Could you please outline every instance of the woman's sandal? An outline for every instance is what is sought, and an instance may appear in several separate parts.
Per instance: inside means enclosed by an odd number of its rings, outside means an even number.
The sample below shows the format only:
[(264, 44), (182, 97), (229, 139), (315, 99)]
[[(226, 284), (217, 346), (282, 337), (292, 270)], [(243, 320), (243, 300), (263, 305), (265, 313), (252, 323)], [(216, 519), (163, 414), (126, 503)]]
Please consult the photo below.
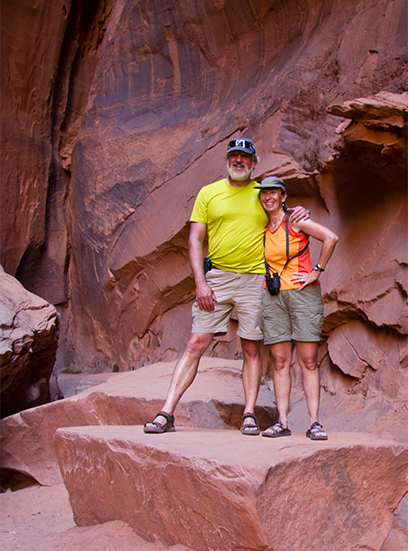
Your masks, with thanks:
[(328, 437), (325, 431), (320, 423), (316, 422), (315, 421), (307, 431), (306, 433), (306, 437), (310, 438), (312, 440), (328, 440)]
[[(145, 424), (143, 430), (146, 433), (156, 433), (175, 432), (174, 421), (174, 416), (169, 414), (164, 411), (160, 411), (155, 417), (152, 421)], [(166, 419), (165, 425), (154, 420), (161, 416)]]
[(291, 436), (291, 430), (285, 427), (284, 426), (281, 420), (278, 420), (274, 425), (265, 430), (262, 434), (262, 436), (274, 438), (284, 436)]
[[(240, 430), (243, 435), (259, 435), (260, 433), (259, 427), (257, 423), (257, 421), (255, 417), (252, 413), (244, 413), (242, 421), (242, 425)], [(253, 419), (254, 423), (244, 423), (245, 419), (246, 419), (249, 418)]]

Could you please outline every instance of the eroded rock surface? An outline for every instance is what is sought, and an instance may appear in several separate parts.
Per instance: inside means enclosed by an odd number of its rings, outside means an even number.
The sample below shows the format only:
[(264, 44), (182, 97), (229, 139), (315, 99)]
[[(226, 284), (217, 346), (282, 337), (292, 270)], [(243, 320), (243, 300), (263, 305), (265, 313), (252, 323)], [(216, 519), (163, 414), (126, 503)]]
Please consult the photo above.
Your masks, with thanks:
[(312, 548), (318, 551), (351, 551), (358, 548), (380, 549), (389, 532), (392, 522), (392, 512), (407, 491), (407, 451), (403, 445), (396, 445), (364, 435), (337, 434), (328, 442), (313, 442), (298, 432), (288, 438), (274, 439), (258, 437), (243, 437), (238, 431), (224, 431), (188, 429), (162, 435), (145, 435), (140, 427), (88, 427), (57, 430), (55, 444), (64, 481), (69, 493), (75, 521), (81, 527), (114, 520), (126, 521), (140, 536), (149, 541), (157, 539), (169, 546), (179, 542), (198, 551), (245, 549), (253, 551), (286, 551)]
[[(27, 288), (59, 307), (64, 335), (57, 358), (58, 370), (82, 371), (129, 370), (150, 363), (173, 360), (185, 346), (190, 330), (189, 310), (195, 291), (187, 258), (187, 223), (198, 188), (224, 175), (226, 143), (231, 136), (246, 134), (254, 138), (261, 161), (254, 176), (276, 174), (285, 178), (293, 202), (311, 207), (314, 218), (334, 229), (341, 239), (323, 280), (326, 303), (328, 336), (334, 327), (360, 319), (367, 332), (378, 328), (393, 341), (406, 334), (406, 221), (407, 67), (406, 2), (338, 1), (243, 2), (238, 6), (223, 2), (180, 3), (173, 0), (149, 3), (107, 0), (91, 3), (56, 2), (51, 9), (46, 1), (10, 3), (2, 12), (2, 124), (3, 130), (1, 215), (2, 261), (7, 272), (18, 277)], [(215, 342), (208, 354), (235, 358), (240, 352), (232, 322), (229, 338)], [(335, 367), (350, 377), (348, 365)]]
[[(163, 405), (175, 362), (167, 362), (145, 367), (130, 373), (105, 374), (106, 382), (101, 382), (103, 374), (89, 375), (90, 379), (97, 378), (101, 383), (96, 386), (86, 385), (86, 377), (77, 376), (86, 389), (70, 398), (41, 406), (10, 416), (0, 421), (1, 439), (0, 464), (2, 468), (20, 472), (32, 477), (42, 484), (48, 485), (60, 482), (61, 478), (52, 442), (55, 431), (61, 427), (96, 425), (140, 425), (152, 419)], [(402, 443), (407, 442), (407, 409), (405, 399), (406, 389), (399, 389), (401, 395), (389, 400), (380, 392), (370, 392), (364, 397), (351, 386), (349, 392), (329, 369), (327, 361), (322, 364), (324, 387), (321, 392), (320, 418), (331, 437), (338, 432), (365, 433)], [(241, 374), (242, 361), (203, 358), (195, 381), (182, 398), (175, 412), (176, 427), (190, 427), (232, 430), (239, 431), (244, 401)], [(294, 368), (289, 423), (291, 430), (305, 432), (309, 425), (309, 417), (301, 385), (299, 369)], [(268, 384), (262, 384), (257, 402), (256, 414), (260, 427), (264, 429), (273, 424), (277, 418), (274, 393)], [(340, 400), (341, 390), (348, 394)]]
[(391, 530), (388, 536), (382, 546), (381, 551), (396, 551), (405, 550), (408, 545), (408, 495), (406, 495), (394, 513), (394, 518)]
[[(185, 346), (190, 330), (190, 308), (195, 292), (187, 257), (188, 218), (199, 187), (224, 176), (226, 143), (232, 136), (247, 135), (254, 138), (261, 161), (254, 176), (279, 175), (286, 181), (293, 203), (310, 207), (314, 219), (332, 228), (341, 238), (322, 281), (326, 312), (323, 338), (319, 353), (322, 388), (322, 416), (327, 430), (370, 432), (398, 442), (406, 441), (407, 406), (407, 3), (403, 0), (391, 2), (298, 0), (232, 3), (208, 0), (197, 3), (163, 0), (147, 3), (130, 1), (58, 2), (15, 0), (2, 8), (2, 191), (0, 195), (1, 263), (30, 290), (58, 307), (63, 331), (56, 368), (76, 372), (128, 371), (154, 362), (174, 360)], [(153, 416), (166, 391), (164, 385), (160, 395), (131, 396), (121, 388), (111, 394), (93, 390), (73, 399), (28, 410), (5, 419), (7, 465), (49, 482), (55, 480), (56, 460), (49, 446), (56, 427), (67, 425), (141, 423)], [(181, 404), (178, 420), (185, 425), (196, 415), (197, 424), (216, 421), (214, 380), (198, 400)], [(307, 416), (298, 367), (293, 365), (292, 421), (294, 430), (305, 430)], [(214, 340), (206, 355), (241, 358), (234, 318), (225, 337)], [(228, 423), (238, 428), (243, 399), (227, 400), (235, 413)], [(264, 349), (266, 378), (271, 377), (268, 355)], [(147, 366), (155, 383), (158, 368)]]
[[(405, 98), (391, 100), (402, 92), (400, 38), (392, 43), (380, 29), (383, 24), (399, 29), (400, 5), (390, 11), (363, 1), (353, 6), (353, 18), (346, 4), (310, 2), (306, 5), (296, 2), (245, 11), (245, 29), (231, 6), (207, 2), (199, 9), (192, 5), (185, 11), (161, 12), (155, 19), (145, 18), (129, 4), (116, 5), (97, 64), (90, 103), (85, 113), (73, 154), (72, 193), (77, 232), (73, 233), (73, 288), (71, 310), (81, 322), (75, 354), (90, 364), (90, 347), (82, 335), (97, 333), (100, 366), (111, 366), (113, 357), (120, 370), (158, 360), (183, 348), (189, 333), (189, 325), (184, 321), (176, 344), (169, 345), (168, 333), (181, 321), (176, 312), (193, 298), (194, 289), (186, 254), (187, 222), (194, 198), (201, 186), (225, 175), (224, 159), (228, 138), (242, 131), (254, 138), (261, 160), (254, 175), (278, 174), (286, 179), (292, 203), (302, 203), (311, 208), (314, 218), (331, 227), (342, 239), (323, 279), (323, 292), (340, 294), (338, 301), (328, 300), (328, 311), (344, 309), (343, 302), (348, 302), (347, 320), (359, 316), (367, 322), (405, 334), (404, 306), (406, 295), (396, 281), (395, 272), (407, 267), (405, 228), (406, 173), (403, 149), (387, 156), (384, 150), (405, 134)], [(388, 117), (389, 129), (368, 129), (364, 139), (353, 139), (350, 127), (344, 145), (339, 145), (339, 115), (358, 120), (358, 127)], [(344, 295), (357, 285), (368, 295), (363, 298)], [(115, 68), (136, 55), (138, 61), (118, 74)], [(378, 50), (372, 44), (382, 32), (386, 47)], [(83, 180), (92, 177), (100, 183), (98, 187), (83, 186)], [(359, 102), (351, 101), (379, 91), (389, 92)], [(389, 250), (391, 258), (383, 258), (379, 240)], [(211, 354), (223, 355), (223, 345), (214, 347)], [(372, 19), (380, 22), (376, 32), (367, 22)], [(110, 165), (101, 159), (114, 159), (115, 178)], [(130, 22), (141, 31), (135, 38)], [(217, 37), (211, 29), (225, 29)], [(382, 278), (381, 288), (370, 288)], [(166, 74), (162, 81), (155, 79), (156, 74)], [(376, 267), (364, 265), (371, 258)], [(341, 107), (349, 99), (348, 108)]]
[(3, 417), (46, 403), (50, 397), (49, 381), (53, 370), (58, 340), (58, 318), (56, 308), (39, 297), (29, 292), (13, 277), (0, 270), (0, 334), (1, 416)]
[[(271, 507), (270, 496), (281, 494), (285, 502), (283, 488), (294, 493), (291, 506), (304, 508), (305, 493), (309, 485), (317, 491), (317, 479), (310, 473), (317, 473), (317, 463), (331, 482), (323, 494), (327, 500), (340, 494), (334, 484), (345, 488), (345, 454), (358, 445), (363, 446), (357, 455), (347, 456), (360, 467), (352, 480), (347, 477), (347, 482), (358, 489), (347, 489), (353, 497), (353, 507), (341, 505), (351, 511), (355, 511), (357, 495), (362, 489), (362, 481), (358, 475), (363, 458), (375, 457), (364, 465), (374, 475), (378, 468), (382, 471), (382, 490), (374, 486), (371, 491), (371, 499), (376, 499), (376, 508), (389, 490), (389, 471), (384, 471), (383, 454), (393, 454), (386, 460), (393, 466), (397, 449), (404, 449), (407, 437), (407, 411), (404, 400), (387, 401), (381, 393), (372, 393), (364, 398), (358, 393), (351, 392), (341, 400), (337, 394), (323, 389), (321, 396), (321, 418), (329, 434), (330, 453), (322, 457), (311, 457), (303, 468), (294, 470), (293, 462), (303, 462), (311, 444), (304, 436), (309, 423), (305, 399), (300, 388), (299, 373), (294, 367), (294, 381), (289, 418), (293, 436), (287, 439), (272, 440), (260, 437), (243, 437), (239, 431), (244, 400), (241, 379), (241, 361), (203, 358), (195, 381), (183, 397), (175, 412), (177, 431), (184, 435), (189, 428), (196, 428), (184, 442), (184, 454), (194, 450), (194, 457), (189, 458), (188, 479), (198, 493), (202, 489), (193, 481), (201, 478), (202, 460), (197, 461), (196, 453), (219, 454), (217, 461), (225, 460), (229, 452), (238, 464), (244, 460), (249, 467), (258, 469), (260, 460), (267, 461), (269, 468), (278, 444), (280, 457), (290, 449), (293, 458), (269, 475), (277, 478), (279, 487), (256, 493), (266, 496), (258, 512), (252, 513), (250, 531), (268, 530), (253, 515), (264, 517), (264, 511)], [(93, 463), (93, 468), (104, 465), (100, 472), (112, 471), (114, 492), (122, 491), (123, 483), (115, 477), (117, 470), (129, 477), (134, 470), (128, 464), (136, 454), (128, 439), (142, 434), (141, 424), (152, 419), (162, 406), (175, 362), (168, 362), (145, 367), (130, 373), (71, 375), (66, 378), (77, 378), (77, 383), (61, 381), (61, 388), (86, 389), (69, 398), (27, 410), (1, 420), (1, 468), (23, 473), (46, 485), (61, 483), (61, 473), (53, 443), (55, 431), (61, 427), (98, 426), (101, 430), (97, 448), (86, 439), (90, 447), (84, 451), (82, 437), (77, 447), (77, 437), (69, 437), (70, 449), (64, 444), (64, 459), (72, 465), (81, 457)], [(384, 551), (404, 551), (407, 540), (407, 526), (404, 522), (405, 514), (395, 509), (401, 498), (395, 496), (389, 506), (394, 515), (382, 514), (383, 527), (374, 540), (362, 539), (373, 544), (386, 537)], [(174, 462), (168, 450), (160, 452), (167, 462), (152, 463), (152, 452), (145, 450), (138, 461), (144, 464), (140, 481), (148, 484), (142, 492), (150, 496), (152, 477), (158, 481), (163, 474), (164, 464), (173, 471), (164, 478), (177, 479), (181, 474), (173, 470)], [(261, 429), (271, 425), (276, 419), (274, 394), (267, 384), (262, 384), (256, 413)], [(142, 533), (133, 518), (124, 518), (136, 505), (127, 498), (121, 500), (123, 507), (112, 507), (110, 520), (116, 518), (128, 523), (146, 540), (155, 541), (158, 527), (145, 524)], [(71, 494), (84, 496), (81, 466), (70, 469), (65, 465)], [(98, 481), (89, 492), (93, 500), (91, 524), (105, 522), (105, 511), (95, 511), (100, 499), (109, 501), (110, 496), (99, 496), (100, 486)], [(187, 543), (185, 530), (167, 533), (168, 528), (160, 528), (160, 537), (169, 546), (171, 541), (185, 543), (195, 549), (202, 548)], [(112, 434), (118, 439), (127, 436), (119, 446), (122, 451), (115, 459), (106, 455), (103, 442)], [(224, 482), (220, 489), (211, 483), (212, 492), (224, 490), (232, 475), (237, 476), (236, 467), (220, 467)], [(348, 528), (360, 542), (361, 533), (354, 523), (363, 524), (358, 514), (349, 520)], [(248, 508), (247, 499), (254, 505), (249, 488), (245, 497), (240, 489), (240, 507)], [(164, 435), (144, 435), (146, 445), (161, 442)], [(207, 494), (210, 500), (226, 504), (226, 499), (233, 499), (228, 490), (227, 497)], [(201, 511), (195, 511), (194, 518), (210, 515), (208, 505)], [(364, 514), (372, 517), (374, 504), (366, 503)], [(222, 443), (208, 437), (209, 431), (218, 433)], [(219, 511), (219, 525), (223, 526), (225, 509)], [(114, 455), (117, 450), (117, 444), (106, 444)], [(348, 540), (342, 534), (343, 550), (348, 549)], [(81, 510), (76, 518), (81, 526), (84, 522)], [(172, 499), (184, 502), (183, 497), (176, 493)], [(158, 513), (152, 510), (149, 517), (156, 520)], [(172, 511), (181, 509), (172, 502)], [(377, 442), (375, 453), (371, 447), (373, 442)], [(166, 503), (157, 493), (160, 504)], [(289, 512), (285, 518), (295, 518)], [(226, 521), (233, 523), (230, 514)], [(399, 507), (406, 507), (403, 500)], [(333, 374), (327, 373), (333, 382)], [(400, 468), (395, 466), (400, 477)]]
[[(0, 421), (1, 438), (0, 455), (0, 467), (24, 473), (34, 478), (41, 484), (51, 485), (62, 481), (52, 441), (56, 429), (69, 426), (104, 425), (140, 425), (152, 419), (163, 405), (175, 362), (169, 362), (146, 367), (132, 373), (110, 374), (106, 382), (88, 389), (73, 397), (18, 413)], [(175, 412), (177, 426), (211, 428), (240, 429), (244, 399), (241, 378), (241, 361), (204, 358), (201, 363), (196, 383), (185, 394)], [(256, 413), (260, 426), (264, 429), (277, 420), (273, 394), (265, 383), (261, 388)]]

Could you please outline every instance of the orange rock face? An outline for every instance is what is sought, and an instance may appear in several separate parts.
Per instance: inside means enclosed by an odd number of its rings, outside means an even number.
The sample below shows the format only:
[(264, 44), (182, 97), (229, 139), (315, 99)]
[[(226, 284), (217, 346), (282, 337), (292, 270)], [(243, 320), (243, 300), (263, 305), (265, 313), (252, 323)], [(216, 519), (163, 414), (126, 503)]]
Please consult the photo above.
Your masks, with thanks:
[[(238, 4), (208, 0), (197, 3), (161, 2), (147, 6), (130, 1), (99, 0), (87, 11), (83, 3), (41, 2), (15, 2), (2, 11), (2, 126), (1, 261), (7, 273), (15, 275), (26, 287), (58, 307), (61, 317), (61, 334), (57, 362), (59, 371), (127, 371), (156, 361), (173, 360), (184, 347), (190, 333), (190, 306), (194, 297), (194, 285), (187, 257), (188, 219), (199, 188), (225, 175), (226, 142), (233, 136), (244, 135), (254, 138), (260, 158), (255, 177), (276, 174), (286, 180), (292, 203), (310, 207), (314, 219), (332, 228), (341, 238), (322, 280), (326, 314), (320, 357), (324, 390), (333, 396), (360, 400), (364, 409), (375, 402), (394, 402), (400, 410), (406, 400), (407, 268), (407, 189), (406, 2), (338, 1), (243, 2)], [(237, 359), (240, 353), (232, 321), (228, 336), (216, 340), (206, 354)]]

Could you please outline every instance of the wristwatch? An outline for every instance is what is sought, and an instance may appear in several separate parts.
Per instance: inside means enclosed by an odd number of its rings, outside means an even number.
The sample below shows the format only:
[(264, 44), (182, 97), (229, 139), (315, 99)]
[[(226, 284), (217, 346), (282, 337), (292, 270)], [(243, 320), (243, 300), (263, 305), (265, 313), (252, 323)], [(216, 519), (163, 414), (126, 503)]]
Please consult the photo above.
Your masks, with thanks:
[(324, 268), (322, 268), (320, 264), (318, 264), (314, 267), (314, 271), (315, 270), (319, 272), (324, 272)]

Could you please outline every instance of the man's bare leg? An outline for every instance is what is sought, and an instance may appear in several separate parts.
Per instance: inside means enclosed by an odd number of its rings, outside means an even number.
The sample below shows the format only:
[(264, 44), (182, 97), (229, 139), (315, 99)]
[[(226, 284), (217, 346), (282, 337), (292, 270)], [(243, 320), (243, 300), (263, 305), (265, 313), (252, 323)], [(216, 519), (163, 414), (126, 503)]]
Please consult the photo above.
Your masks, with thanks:
[[(254, 410), (259, 391), (262, 373), (262, 367), (260, 345), (261, 341), (252, 341), (242, 338), (241, 337), (241, 342), (244, 360), (243, 363), (242, 377), (245, 399), (245, 404), (244, 413), (250, 413), (254, 414)], [(248, 418), (243, 421), (244, 425), (248, 424), (250, 425), (254, 424), (254, 420)]]
[[(186, 349), (177, 362), (174, 369), (167, 395), (167, 398), (162, 410), (171, 415), (172, 415), (180, 399), (189, 386), (191, 385), (196, 375), (200, 359), (202, 355), (209, 345), (213, 338), (213, 334), (192, 333)], [(165, 426), (167, 421), (165, 417), (159, 415), (155, 417), (155, 422)], [(152, 424), (147, 422), (146, 427)]]

